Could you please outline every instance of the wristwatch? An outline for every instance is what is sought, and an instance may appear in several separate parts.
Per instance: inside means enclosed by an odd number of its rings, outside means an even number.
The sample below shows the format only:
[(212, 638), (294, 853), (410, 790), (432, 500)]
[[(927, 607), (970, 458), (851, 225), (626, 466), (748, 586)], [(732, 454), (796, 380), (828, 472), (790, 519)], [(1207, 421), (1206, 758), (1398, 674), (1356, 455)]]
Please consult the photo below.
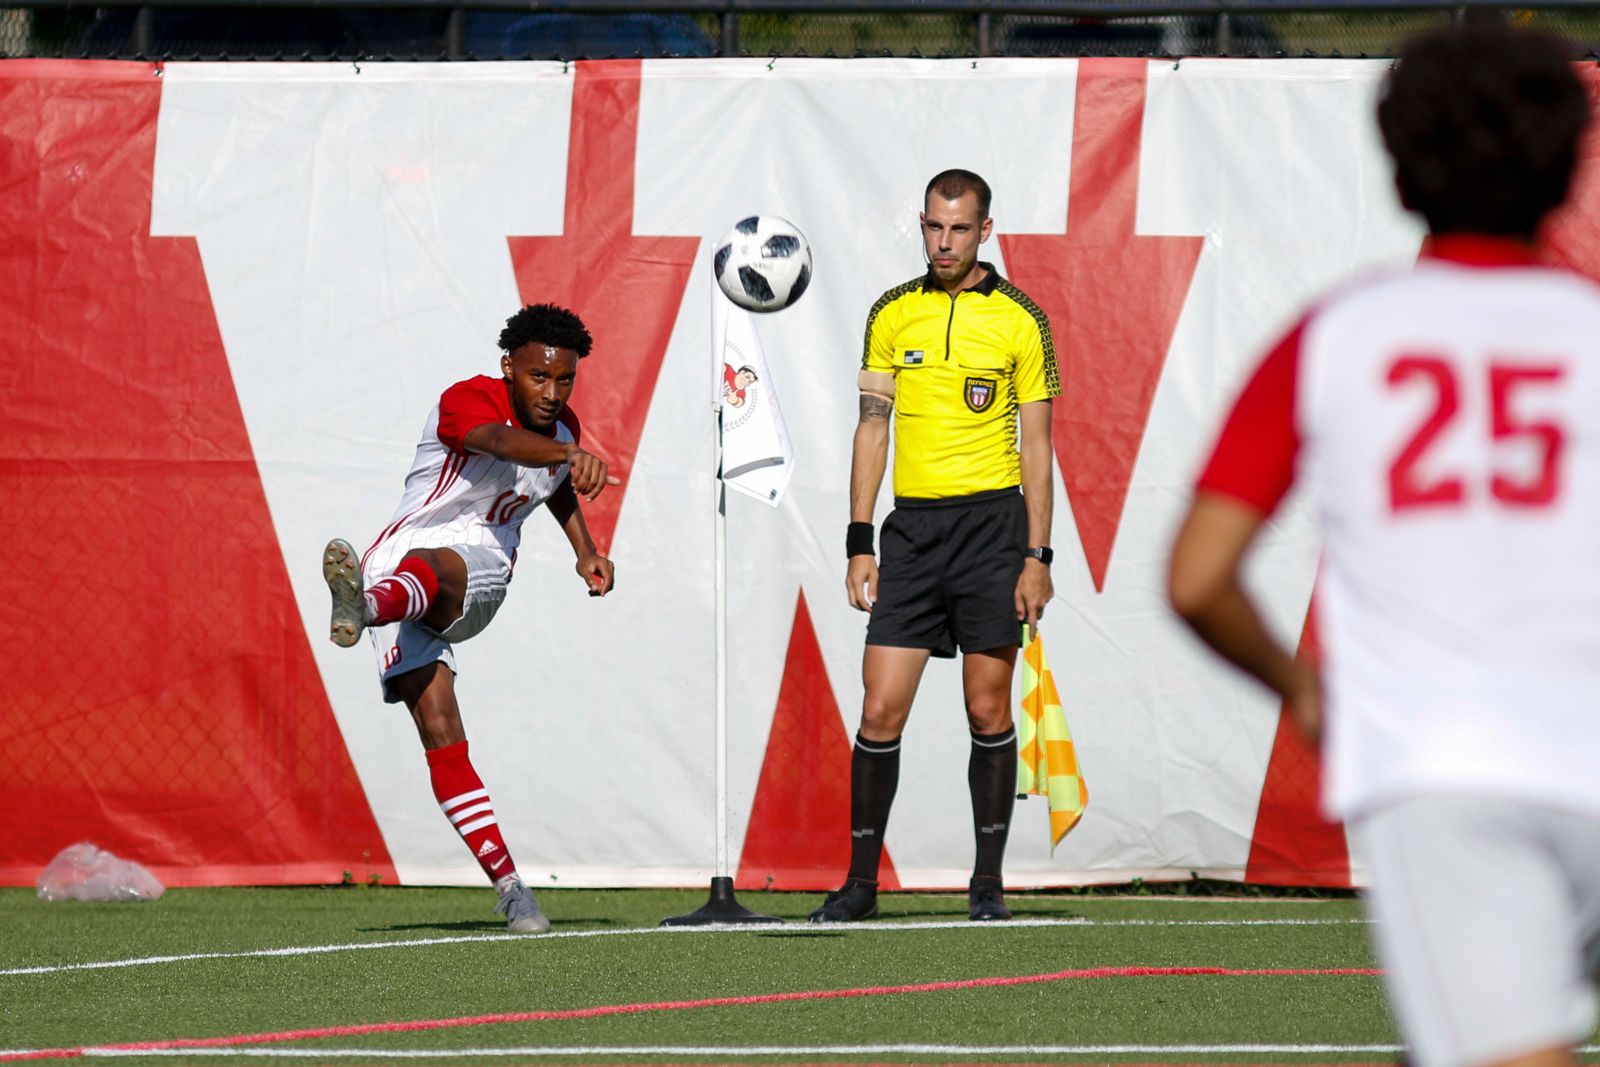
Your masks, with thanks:
[(1036, 559), (1049, 568), (1053, 560), (1053, 550), (1048, 546), (1026, 548), (1025, 556), (1031, 558)]

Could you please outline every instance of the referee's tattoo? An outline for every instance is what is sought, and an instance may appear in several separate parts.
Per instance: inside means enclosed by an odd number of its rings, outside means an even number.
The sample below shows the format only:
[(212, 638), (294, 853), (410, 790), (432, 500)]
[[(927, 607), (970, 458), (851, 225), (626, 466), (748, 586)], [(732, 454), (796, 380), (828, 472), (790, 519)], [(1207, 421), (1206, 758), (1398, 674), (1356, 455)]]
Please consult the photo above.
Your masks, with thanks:
[(860, 420), (864, 422), (870, 419), (885, 419), (889, 417), (892, 407), (892, 402), (890, 398), (875, 394), (863, 393), (860, 397)]

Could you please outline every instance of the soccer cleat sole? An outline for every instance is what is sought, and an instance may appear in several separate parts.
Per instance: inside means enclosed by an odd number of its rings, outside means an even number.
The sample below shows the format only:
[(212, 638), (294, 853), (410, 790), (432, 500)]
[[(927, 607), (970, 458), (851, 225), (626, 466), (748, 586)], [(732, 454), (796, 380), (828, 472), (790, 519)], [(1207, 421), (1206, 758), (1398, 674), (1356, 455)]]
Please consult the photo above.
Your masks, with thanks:
[(508, 931), (512, 933), (533, 935), (547, 933), (551, 927), (550, 919), (542, 913), (531, 916), (525, 916), (508, 922)]
[(351, 647), (356, 643), (364, 626), (362, 621), (363, 593), (358, 558), (350, 543), (335, 537), (325, 548), (323, 559), (323, 576), (329, 588), (332, 600), (329, 640), (341, 647)]

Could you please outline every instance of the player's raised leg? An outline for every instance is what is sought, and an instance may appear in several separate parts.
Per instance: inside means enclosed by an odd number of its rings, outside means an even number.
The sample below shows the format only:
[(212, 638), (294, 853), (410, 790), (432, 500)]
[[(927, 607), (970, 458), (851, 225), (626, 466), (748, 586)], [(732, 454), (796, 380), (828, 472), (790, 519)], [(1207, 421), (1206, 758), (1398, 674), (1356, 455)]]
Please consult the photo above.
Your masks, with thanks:
[(458, 554), (448, 549), (415, 549), (404, 555), (394, 572), (364, 588), (359, 560), (349, 543), (337, 537), (329, 542), (323, 555), (323, 572), (333, 600), (329, 639), (344, 648), (354, 644), (364, 628), (394, 623), (419, 620), (442, 634), (462, 613), (467, 579), (467, 566)]
[(392, 679), (390, 683), (410, 710), (426, 753), (434, 795), (442, 810), (495, 887), (500, 899), (496, 910), (506, 915), (509, 930), (519, 933), (544, 933), (551, 927), (532, 891), (522, 882), (501, 833), (488, 791), (471, 763), (453, 684), (454, 674), (443, 662), (435, 662)]
[(1017, 648), (1013, 645), (963, 656), (964, 693), (972, 744), (968, 772), (975, 833), (975, 864), (969, 887), (969, 917), (975, 921), (1008, 920), (1012, 915), (1004, 903), (1002, 867), (1015, 800), (1018, 755), (1017, 740), (1010, 707), (1011, 684)]

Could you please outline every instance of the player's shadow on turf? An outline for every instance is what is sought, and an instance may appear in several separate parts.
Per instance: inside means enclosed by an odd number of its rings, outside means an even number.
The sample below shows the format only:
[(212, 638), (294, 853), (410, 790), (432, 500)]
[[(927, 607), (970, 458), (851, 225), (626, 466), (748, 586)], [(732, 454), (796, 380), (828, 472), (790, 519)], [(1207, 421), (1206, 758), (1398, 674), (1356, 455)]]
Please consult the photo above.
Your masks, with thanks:
[[(357, 928), (360, 933), (383, 933), (413, 931), (425, 931), (449, 933), (474, 933), (505, 932), (505, 923), (503, 919), (443, 921), (427, 923), (399, 923), (375, 927)], [(581, 924), (587, 927), (614, 927), (619, 925), (615, 919), (594, 917), (562, 916), (558, 921), (563, 924)]]
[(444, 921), (429, 923), (400, 923), (371, 927), (357, 928), (359, 933), (385, 933), (415, 931), (458, 933), (478, 933), (505, 930), (504, 920), (463, 920), (461, 921)]

